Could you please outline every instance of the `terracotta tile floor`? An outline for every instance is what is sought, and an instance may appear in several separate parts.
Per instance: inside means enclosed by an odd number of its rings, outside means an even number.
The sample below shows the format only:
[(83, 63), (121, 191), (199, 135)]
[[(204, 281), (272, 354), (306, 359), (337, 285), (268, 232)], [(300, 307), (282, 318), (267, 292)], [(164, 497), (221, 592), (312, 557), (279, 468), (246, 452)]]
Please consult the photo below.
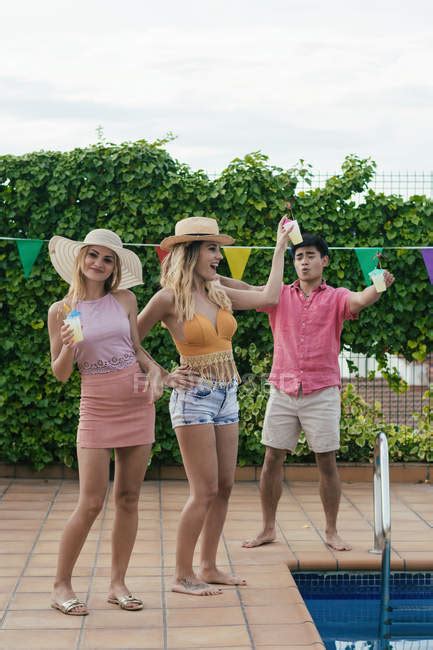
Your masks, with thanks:
[[(323, 644), (299, 593), (289, 569), (348, 570), (378, 568), (379, 558), (367, 552), (372, 545), (372, 497), (370, 484), (344, 484), (340, 515), (340, 532), (355, 546), (351, 553), (333, 553), (323, 544), (323, 518), (316, 484), (303, 482), (285, 484), (278, 514), (278, 542), (258, 549), (241, 549), (241, 541), (258, 532), (261, 517), (257, 482), (239, 482), (235, 486), (219, 555), (220, 565), (247, 578), (248, 587), (226, 588), (221, 596), (204, 598), (183, 596), (170, 591), (174, 562), (176, 528), (180, 511), (188, 492), (184, 481), (150, 481), (143, 484), (140, 506), (140, 523), (137, 541), (128, 575), (130, 588), (145, 599), (145, 609), (135, 613), (124, 612), (105, 602), (110, 563), (110, 533), (113, 511), (110, 494), (103, 512), (94, 525), (77, 564), (74, 583), (78, 594), (88, 602), (91, 614), (86, 618), (65, 616), (49, 608), (51, 582), (54, 575), (58, 542), (65, 520), (75, 506), (78, 484), (73, 481), (25, 479), (0, 479), (0, 650), (75, 650), (203, 648), (207, 650), (229, 648), (233, 650), (284, 648), (323, 648)], [(433, 485), (396, 483), (392, 485), (392, 567), (405, 570), (433, 569)]]

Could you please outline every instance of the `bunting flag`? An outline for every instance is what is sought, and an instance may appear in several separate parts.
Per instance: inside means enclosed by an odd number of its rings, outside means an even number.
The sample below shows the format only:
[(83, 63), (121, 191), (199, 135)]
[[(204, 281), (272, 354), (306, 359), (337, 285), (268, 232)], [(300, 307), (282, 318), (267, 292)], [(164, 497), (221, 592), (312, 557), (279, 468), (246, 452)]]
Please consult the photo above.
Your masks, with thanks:
[(428, 248), (430, 249), (422, 249), (421, 251), (427, 271), (429, 278), (431, 284), (433, 284), (433, 248)]
[(22, 240), (18, 239), (16, 242), (20, 259), (23, 267), (25, 279), (30, 276), (34, 263), (38, 256), (42, 246), (43, 242), (42, 240)]
[[(433, 282), (433, 246), (400, 246), (369, 247), (330, 246), (328, 250), (349, 251), (355, 251), (366, 285), (372, 285), (368, 274), (377, 267), (382, 250), (417, 250), (421, 252), (431, 285)], [(42, 245), (49, 240), (25, 239), (0, 235), (0, 241), (10, 241), (16, 243), (25, 278), (30, 276), (34, 264), (40, 252)], [(236, 279), (242, 279), (250, 254), (252, 250), (273, 250), (274, 246), (244, 246), (242, 247), (223, 247), (232, 277)], [(169, 253), (162, 250), (158, 244), (150, 243), (126, 242), (125, 246), (146, 247), (155, 248), (160, 264)]]
[(241, 280), (251, 252), (251, 248), (225, 247), (224, 246), (223, 250), (229, 266), (232, 278), (236, 279)]
[(379, 259), (378, 255), (382, 253), (383, 247), (377, 247), (375, 248), (356, 248), (354, 249), (363, 274), (364, 280), (367, 285), (371, 285), (372, 282), (368, 274), (377, 267)]
[(165, 257), (169, 254), (168, 251), (162, 250), (157, 244), (156, 248), (156, 252), (158, 256), (160, 263), (162, 263)]

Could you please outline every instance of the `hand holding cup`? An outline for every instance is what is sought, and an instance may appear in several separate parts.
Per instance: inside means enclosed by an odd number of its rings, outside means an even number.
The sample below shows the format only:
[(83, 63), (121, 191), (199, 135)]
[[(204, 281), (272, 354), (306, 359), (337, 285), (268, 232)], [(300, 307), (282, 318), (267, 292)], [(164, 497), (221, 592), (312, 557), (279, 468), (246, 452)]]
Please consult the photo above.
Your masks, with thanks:
[(392, 285), (395, 279), (391, 273), (385, 269), (377, 268), (369, 273), (370, 279), (371, 279), (376, 290), (379, 293), (386, 291), (387, 288)]
[(385, 269), (383, 269), (386, 288), (388, 288), (394, 283), (395, 279), (394, 275), (392, 273)]
[(294, 245), (301, 243), (303, 240), (302, 234), (301, 234), (299, 225), (297, 220), (290, 220), (286, 217), (283, 223), (283, 227), (288, 234), (291, 241)]
[(289, 200), (286, 205), (290, 218), (286, 217), (284, 218), (283, 227), (289, 234), (289, 237), (293, 245), (300, 244), (303, 240), (298, 222), (292, 218), (292, 204)]
[(84, 339), (81, 325), (80, 314), (77, 310), (71, 310), (68, 314), (64, 322), (67, 323), (73, 332), (74, 342), (77, 343), (81, 342)]
[(74, 331), (65, 320), (63, 325), (61, 326), (60, 331), (60, 335), (63, 346), (69, 349), (73, 349), (75, 345)]

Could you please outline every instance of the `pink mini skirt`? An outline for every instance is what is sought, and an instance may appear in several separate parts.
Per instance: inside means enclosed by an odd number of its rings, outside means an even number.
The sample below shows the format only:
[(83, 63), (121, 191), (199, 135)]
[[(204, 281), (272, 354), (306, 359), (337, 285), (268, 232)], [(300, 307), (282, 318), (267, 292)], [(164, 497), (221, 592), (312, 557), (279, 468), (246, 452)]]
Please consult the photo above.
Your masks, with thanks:
[(77, 446), (87, 448), (115, 448), (150, 444), (154, 442), (155, 416), (155, 405), (149, 401), (149, 393), (144, 390), (144, 376), (138, 364), (138, 362), (122, 370), (99, 374), (81, 374), (81, 389), (80, 416), (77, 437)]

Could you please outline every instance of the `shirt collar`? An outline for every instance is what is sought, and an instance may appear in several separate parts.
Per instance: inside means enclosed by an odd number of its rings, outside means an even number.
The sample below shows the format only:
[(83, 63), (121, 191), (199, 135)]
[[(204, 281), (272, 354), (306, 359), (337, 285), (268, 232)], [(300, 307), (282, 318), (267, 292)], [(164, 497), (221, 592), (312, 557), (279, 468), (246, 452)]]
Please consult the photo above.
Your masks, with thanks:
[[(322, 280), (322, 282), (319, 286), (314, 289), (312, 293), (316, 292), (317, 291), (322, 291), (326, 289), (327, 285), (325, 280)], [(293, 282), (291, 286), (299, 291), (301, 291), (300, 286), (300, 281), (298, 278), (297, 280)]]

